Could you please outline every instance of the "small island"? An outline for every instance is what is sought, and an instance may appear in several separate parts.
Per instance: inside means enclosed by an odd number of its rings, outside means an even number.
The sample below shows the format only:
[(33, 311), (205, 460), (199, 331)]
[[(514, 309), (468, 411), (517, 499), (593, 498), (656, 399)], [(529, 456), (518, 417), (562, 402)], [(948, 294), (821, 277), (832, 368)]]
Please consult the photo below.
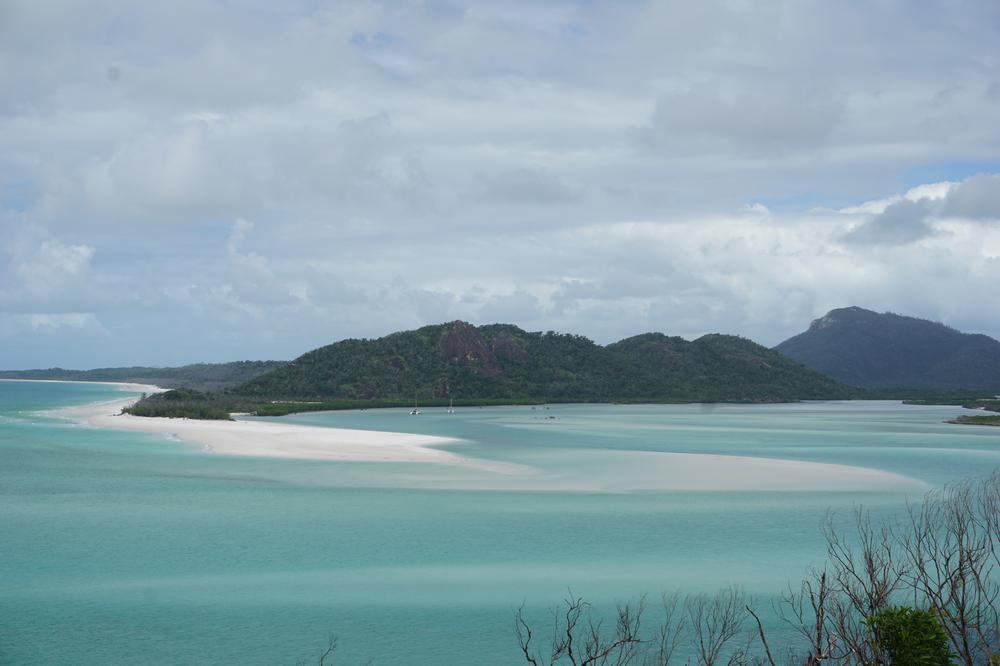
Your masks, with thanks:
[(976, 416), (964, 415), (960, 416), (955, 419), (947, 421), (949, 423), (967, 425), (994, 426), (1000, 426), (1000, 414), (996, 415), (988, 415)]

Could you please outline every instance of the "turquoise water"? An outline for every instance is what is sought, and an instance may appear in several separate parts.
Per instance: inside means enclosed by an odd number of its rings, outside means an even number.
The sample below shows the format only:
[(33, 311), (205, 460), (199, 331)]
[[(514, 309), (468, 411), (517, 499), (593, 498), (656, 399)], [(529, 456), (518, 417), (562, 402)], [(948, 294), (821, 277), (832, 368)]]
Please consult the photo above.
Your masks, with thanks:
[(824, 403), (721, 407), (576, 405), (529, 408), (463, 409), (452, 415), (432, 408), (416, 419), (400, 409), (299, 415), (282, 420), (298, 423), (443, 435), (460, 439), (448, 449), (461, 455), (533, 466), (538, 472), (529, 484), (481, 470), (422, 464), (346, 463), (220, 457), (158, 436), (91, 429), (40, 412), (53, 408), (121, 397), (117, 389), (102, 385), (0, 382), (0, 663), (289, 664), (316, 656), (330, 633), (341, 635), (340, 664), (374, 657), (376, 664), (518, 663), (511, 627), (513, 609), (523, 602), (540, 617), (570, 588), (598, 603), (667, 590), (704, 591), (734, 582), (765, 598), (823, 559), (820, 524), (829, 508), (844, 512), (861, 502), (886, 515), (901, 509), (910, 490), (824, 491), (631, 491), (633, 476), (650, 473), (629, 461), (632, 451), (731, 454), (861, 466), (905, 475), (917, 489), (987, 472), (1000, 463), (1000, 430), (942, 424), (963, 410), (947, 407), (908, 407), (893, 403)]

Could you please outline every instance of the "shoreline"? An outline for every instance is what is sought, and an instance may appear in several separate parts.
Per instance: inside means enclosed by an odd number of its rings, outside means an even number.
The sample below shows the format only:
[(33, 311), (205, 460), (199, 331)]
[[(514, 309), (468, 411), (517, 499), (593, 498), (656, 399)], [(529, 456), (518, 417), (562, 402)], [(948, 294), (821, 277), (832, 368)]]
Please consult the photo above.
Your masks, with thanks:
[(88, 380), (66, 380), (44, 379), (0, 378), (0, 381), (7, 382), (55, 383), (99, 385), (117, 386), (123, 391), (133, 391), (151, 393), (157, 393), (169, 390), (155, 385), (130, 382), (98, 381)]
[(994, 416), (973, 416), (963, 415), (953, 419), (943, 422), (949, 424), (988, 427), (1000, 427), (1000, 415)]
[[(904, 490), (912, 492), (924, 484), (915, 479), (876, 468), (765, 457), (701, 453), (596, 449), (574, 451), (576, 459), (593, 458), (598, 467), (583, 476), (577, 469), (543, 469), (530, 465), (467, 457), (436, 447), (459, 444), (463, 440), (422, 434), (361, 430), (264, 421), (211, 421), (177, 418), (141, 417), (120, 413), (122, 408), (137, 398), (128, 397), (51, 410), (49, 414), (94, 428), (140, 432), (161, 436), (212, 455), (336, 462), (430, 463), (497, 475), (492, 482), (481, 476), (474, 486), (494, 490), (614, 492), (645, 491), (839, 491)], [(117, 385), (125, 392), (162, 391), (158, 386), (117, 382), (84, 382)], [(58, 382), (62, 380), (9, 380)]]
[(458, 444), (461, 440), (437, 436), (392, 432), (362, 430), (255, 421), (213, 421), (178, 418), (140, 417), (121, 413), (121, 408), (133, 402), (135, 398), (125, 398), (52, 410), (54, 415), (92, 427), (157, 434), (169, 439), (199, 446), (203, 452), (219, 455), (325, 461), (368, 462), (432, 463), (480, 469), (503, 474), (529, 473), (535, 471), (526, 466), (466, 457), (434, 447)]

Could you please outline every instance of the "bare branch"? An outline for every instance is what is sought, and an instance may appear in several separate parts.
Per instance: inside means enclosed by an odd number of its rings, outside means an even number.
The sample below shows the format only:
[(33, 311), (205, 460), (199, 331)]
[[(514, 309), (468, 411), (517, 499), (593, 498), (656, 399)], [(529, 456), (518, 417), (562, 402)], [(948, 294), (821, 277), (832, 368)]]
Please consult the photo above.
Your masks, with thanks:
[(776, 666), (775, 662), (766, 638), (762, 622), (757, 614), (752, 609), (749, 605), (745, 606), (747, 612), (753, 617), (757, 624), (759, 637), (764, 648), (767, 659), (770, 666)]

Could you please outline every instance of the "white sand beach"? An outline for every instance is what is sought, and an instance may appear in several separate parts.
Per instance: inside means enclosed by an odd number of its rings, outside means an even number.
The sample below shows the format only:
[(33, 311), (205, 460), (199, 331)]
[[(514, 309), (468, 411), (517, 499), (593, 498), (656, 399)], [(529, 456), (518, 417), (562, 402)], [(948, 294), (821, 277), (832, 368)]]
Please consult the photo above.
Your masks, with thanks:
[(476, 460), (432, 447), (444, 444), (455, 444), (460, 440), (426, 435), (310, 426), (275, 422), (247, 421), (216, 421), (184, 419), (138, 417), (120, 413), (122, 408), (135, 400), (129, 398), (62, 409), (57, 412), (60, 416), (95, 427), (128, 430), (158, 434), (201, 446), (205, 451), (221, 455), (351, 461), (417, 462), (460, 465), (503, 471), (520, 466)]

